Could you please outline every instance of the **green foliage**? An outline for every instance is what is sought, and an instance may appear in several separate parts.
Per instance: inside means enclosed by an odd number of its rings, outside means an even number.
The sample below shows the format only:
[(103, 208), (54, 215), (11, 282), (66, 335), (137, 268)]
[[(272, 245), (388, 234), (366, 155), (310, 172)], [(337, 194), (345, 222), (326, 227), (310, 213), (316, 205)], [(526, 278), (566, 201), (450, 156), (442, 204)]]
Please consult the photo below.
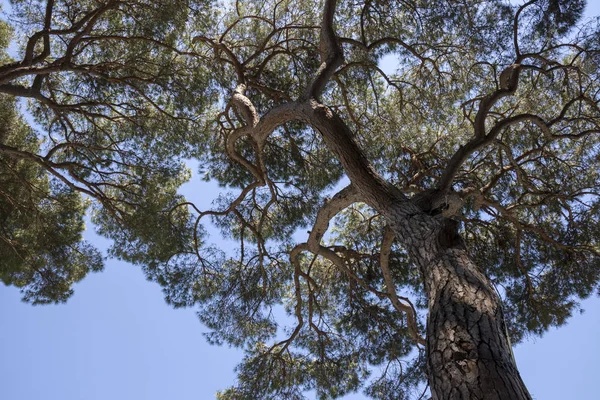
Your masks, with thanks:
[[(82, 240), (85, 213), (88, 204), (81, 195), (56, 179), (49, 177), (44, 169), (32, 159), (21, 160), (13, 158), (10, 154), (0, 153), (0, 269), (0, 278), (5, 284), (19, 287), (24, 295), (24, 300), (36, 304), (65, 301), (72, 293), (71, 285), (80, 280), (90, 271), (100, 271), (103, 266), (101, 254), (88, 243)], [(37, 151), (39, 146), (35, 135), (15, 109), (15, 99), (2, 94), (0, 98), (0, 117), (3, 123), (0, 133), (0, 143), (4, 148)]]
[(118, 208), (106, 207), (98, 207), (94, 210), (93, 219), (99, 233), (114, 240), (114, 244), (109, 254), (133, 263), (146, 265), (151, 269), (159, 263), (167, 262), (172, 256), (191, 249), (193, 228), (186, 209), (178, 206), (184, 199), (176, 193), (177, 188), (188, 179), (185, 168), (178, 174), (173, 171), (157, 169), (148, 174), (141, 175), (138, 183), (127, 190), (112, 189), (105, 193), (113, 202), (122, 205)]
[(586, 3), (584, 0), (567, 1), (561, 0), (546, 0), (540, 2), (538, 14), (539, 21), (534, 24), (534, 31), (541, 35), (548, 37), (556, 34), (563, 35), (571, 30), (574, 25), (582, 16)]
[[(26, 292), (26, 298), (39, 302), (64, 301), (72, 291), (71, 284), (83, 278), (89, 270), (98, 270), (102, 264), (100, 254), (81, 239), (82, 219), (89, 204), (94, 202), (92, 219), (101, 233), (115, 240), (110, 255), (145, 265), (151, 270), (175, 255), (192, 249), (193, 229), (187, 209), (178, 205), (184, 200), (176, 191), (191, 176), (181, 160), (201, 154), (204, 139), (198, 132), (204, 121), (203, 116), (217, 99), (207, 72), (209, 67), (200, 54), (179, 49), (192, 43), (190, 24), (194, 21), (201, 27), (208, 15), (203, 3), (128, 1), (57, 1), (52, 3), (50, 22), (55, 28), (46, 41), (41, 33), (48, 15), (45, 2), (14, 2), (13, 6), (16, 34), (24, 60), (14, 62), (3, 55), (1, 91), (35, 99), (27, 105), (32, 127), (14, 116), (10, 131), (0, 153), (8, 169), (3, 175), (10, 176), (9, 170), (17, 168), (10, 179), (23, 181), (18, 193), (7, 192), (6, 212), (14, 218), (28, 218), (33, 222), (20, 222), (19, 235), (31, 235), (32, 242), (40, 247), (27, 249), (28, 257), (40, 259), (27, 270), (13, 262), (5, 281), (20, 286), (32, 285), (51, 294), (45, 295)], [(11, 28), (4, 21), (1, 26), (2, 44), (9, 45)], [(3, 104), (6, 113), (16, 113), (15, 100), (8, 99)], [(13, 257), (25, 258), (19, 250)], [(56, 289), (46, 288), (51, 280)], [(55, 248), (57, 254), (44, 255)], [(57, 73), (44, 73), (45, 68)]]

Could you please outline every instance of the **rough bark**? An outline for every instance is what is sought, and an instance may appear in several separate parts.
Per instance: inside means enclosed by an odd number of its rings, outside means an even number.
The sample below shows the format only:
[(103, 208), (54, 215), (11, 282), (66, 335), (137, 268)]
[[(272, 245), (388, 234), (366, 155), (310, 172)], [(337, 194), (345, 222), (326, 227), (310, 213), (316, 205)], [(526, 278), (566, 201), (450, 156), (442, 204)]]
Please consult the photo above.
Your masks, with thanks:
[(429, 380), (433, 400), (483, 399), (490, 400), (512, 400), (531, 399), (517, 369), (504, 321), (500, 298), (488, 278), (472, 260), (459, 235), (457, 223), (445, 218), (428, 240), (411, 240), (410, 255), (420, 267), (429, 301), (426, 345)]

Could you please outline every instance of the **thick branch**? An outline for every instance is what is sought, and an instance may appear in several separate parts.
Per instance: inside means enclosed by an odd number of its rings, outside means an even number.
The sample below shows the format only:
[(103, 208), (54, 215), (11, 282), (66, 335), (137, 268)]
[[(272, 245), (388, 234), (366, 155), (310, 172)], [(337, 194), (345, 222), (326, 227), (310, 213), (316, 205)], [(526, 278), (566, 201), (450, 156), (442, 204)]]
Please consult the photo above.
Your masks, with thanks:
[(294, 264), (296, 269), (299, 268), (298, 255), (304, 251), (309, 251), (328, 260), (343, 273), (362, 287), (380, 297), (388, 297), (385, 293), (376, 290), (359, 277), (348, 267), (345, 259), (334, 251), (322, 245), (321, 240), (327, 229), (331, 219), (341, 211), (359, 200), (359, 192), (351, 185), (344, 188), (330, 199), (319, 211), (308, 239), (306, 243), (300, 243), (293, 248), (290, 254), (290, 260)]
[[(260, 165), (254, 165), (240, 154), (235, 148), (235, 144), (237, 140), (244, 136), (248, 136), (252, 138), (256, 144), (258, 154), (262, 149), (263, 145), (267, 137), (279, 126), (296, 118), (296, 103), (289, 103), (273, 108), (261, 118), (259, 120), (253, 105), (249, 99), (241, 94), (237, 92), (237, 100), (233, 99), (241, 107), (240, 111), (246, 120), (251, 122), (251, 125), (247, 125), (233, 131), (226, 139), (226, 152), (231, 159), (248, 169), (259, 183), (264, 184), (266, 172), (262, 169)], [(260, 158), (260, 153), (257, 157)]]
[[(35, 63), (43, 61), (50, 53), (50, 45), (49, 32), (51, 28), (52, 15), (54, 4), (54, 0), (48, 0), (47, 3), (43, 30), (35, 33), (29, 40), (26, 47), (25, 56), (23, 62), (26, 65), (31, 65)], [(40, 37), (43, 37), (43, 49), (41, 53), (34, 58), (34, 49)]]
[(333, 27), (336, 3), (336, 0), (326, 0), (324, 8), (323, 17), (321, 28), (320, 50), (321, 54), (321, 64), (313, 80), (306, 89), (304, 97), (308, 99), (314, 98), (318, 98), (335, 71), (343, 62), (343, 52), (337, 41), (336, 35)]
[[(322, 136), (327, 146), (340, 161), (350, 180), (361, 194), (363, 200), (374, 209), (381, 211), (396, 209), (399, 203), (409, 203), (408, 199), (395, 187), (381, 176), (372, 166), (364, 153), (354, 138), (352, 132), (342, 119), (326, 106), (312, 99), (311, 101), (298, 105), (302, 120), (316, 129)], [(408, 204), (404, 204), (406, 209), (403, 214), (418, 213), (417, 208), (410, 210)]]
[(253, 104), (249, 98), (245, 94), (246, 89), (246, 85), (242, 84), (239, 84), (234, 91), (231, 102), (242, 115), (244, 119), (247, 126), (252, 128), (256, 126), (259, 121), (259, 117), (257, 112)]
[(447, 166), (441, 177), (437, 188), (440, 193), (446, 192), (452, 185), (454, 179), (460, 168), (467, 158), (474, 152), (480, 148), (492, 142), (498, 133), (498, 130), (493, 129), (487, 134), (485, 124), (488, 115), (491, 109), (498, 101), (504, 97), (514, 94), (517, 89), (520, 73), (523, 70), (518, 58), (517, 63), (508, 66), (500, 75), (500, 88), (481, 99), (474, 123), (474, 137), (466, 144), (457, 150), (448, 162)]
[(327, 230), (331, 219), (341, 211), (359, 200), (359, 193), (351, 184), (337, 193), (322, 206), (319, 210), (314, 224), (309, 236), (307, 243), (312, 252), (317, 252), (323, 236)]

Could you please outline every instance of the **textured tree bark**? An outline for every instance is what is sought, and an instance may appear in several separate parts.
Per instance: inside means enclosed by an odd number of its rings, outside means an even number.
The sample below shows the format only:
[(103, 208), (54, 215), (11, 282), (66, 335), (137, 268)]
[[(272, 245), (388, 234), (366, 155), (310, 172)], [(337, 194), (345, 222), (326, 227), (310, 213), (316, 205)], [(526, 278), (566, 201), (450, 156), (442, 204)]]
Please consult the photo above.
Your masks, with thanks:
[(420, 266), (429, 300), (429, 310), (426, 347), (428, 364), (428, 374), (433, 400), (479, 399), (492, 400), (514, 400), (531, 399), (517, 369), (504, 321), (500, 299), (490, 281), (470, 257), (458, 233), (458, 224), (446, 219), (430, 240), (415, 240), (410, 251), (413, 258)]

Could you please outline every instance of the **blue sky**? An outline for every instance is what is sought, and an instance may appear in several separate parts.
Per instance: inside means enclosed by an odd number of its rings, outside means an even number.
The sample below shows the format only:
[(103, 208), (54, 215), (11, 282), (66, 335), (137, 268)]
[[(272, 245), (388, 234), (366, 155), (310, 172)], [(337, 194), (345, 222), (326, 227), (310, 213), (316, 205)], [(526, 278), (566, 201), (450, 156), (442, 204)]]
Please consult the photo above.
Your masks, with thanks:
[[(175, 310), (165, 304), (159, 286), (145, 280), (139, 268), (109, 259), (104, 272), (91, 275), (75, 287), (75, 294), (67, 304), (33, 307), (20, 301), (21, 296), (17, 289), (0, 286), (0, 400), (93, 400), (214, 399), (216, 391), (225, 388), (235, 381), (233, 369), (242, 354), (231, 348), (209, 346), (201, 335), (208, 330), (201, 325), (192, 309)], [(516, 346), (515, 354), (522, 376), (535, 399), (597, 399), (597, 378), (600, 374), (598, 363), (600, 355), (600, 299), (594, 298), (583, 302), (584, 314), (574, 316), (565, 327), (552, 330), (542, 337)], [(209, 185), (200, 191), (198, 186), (188, 185), (187, 190), (205, 195), (202, 200), (208, 203), (217, 195), (215, 187)], [(600, 1), (592, 0), (587, 15), (600, 15)], [(88, 238), (101, 247), (106, 247), (106, 241), (88, 232)], [(354, 400), (364, 398), (358, 394), (345, 397)]]
[[(108, 260), (106, 270), (87, 277), (75, 287), (75, 294), (66, 304), (34, 307), (21, 302), (19, 292), (14, 288), (0, 287), (0, 399), (13, 400), (113, 400), (214, 399), (216, 391), (226, 388), (235, 382), (233, 368), (243, 355), (233, 348), (209, 346), (201, 335), (208, 330), (200, 324), (193, 309), (173, 309), (167, 305), (157, 284), (146, 281), (140, 269), (122, 262)], [(594, 298), (584, 302), (585, 314), (573, 316), (566, 327), (551, 330), (545, 336), (516, 345), (515, 354), (522, 375), (535, 399), (557, 400), (561, 399), (597, 398), (596, 380), (600, 373), (597, 360), (600, 355), (600, 299)], [(187, 184), (185, 190), (206, 194), (199, 203), (208, 203), (216, 196), (218, 188), (212, 184), (193, 182)], [(86, 237), (102, 248), (107, 246), (107, 241), (87, 231)], [(344, 397), (348, 400), (365, 399), (360, 393)]]
[[(75, 294), (66, 304), (34, 307), (21, 302), (19, 292), (14, 288), (0, 287), (0, 399), (13, 400), (112, 400), (213, 399), (217, 390), (221, 390), (235, 382), (233, 368), (243, 355), (239, 351), (226, 347), (209, 346), (201, 335), (208, 330), (202, 326), (192, 309), (173, 309), (165, 303), (157, 284), (146, 281), (140, 269), (122, 262), (108, 260), (106, 270), (87, 277), (75, 287)], [(534, 398), (547, 400), (597, 398), (596, 380), (600, 373), (597, 361), (600, 354), (600, 342), (597, 338), (600, 328), (600, 299), (594, 298), (584, 302), (585, 314), (573, 316), (566, 327), (551, 330), (543, 337), (516, 346), (515, 354), (520, 371)], [(198, 203), (208, 203), (218, 194), (216, 185), (197, 182), (187, 183), (184, 192), (205, 193)], [(107, 248), (107, 241), (87, 231), (86, 237), (100, 247)], [(363, 395), (355, 394), (344, 398), (352, 400), (364, 399)]]

